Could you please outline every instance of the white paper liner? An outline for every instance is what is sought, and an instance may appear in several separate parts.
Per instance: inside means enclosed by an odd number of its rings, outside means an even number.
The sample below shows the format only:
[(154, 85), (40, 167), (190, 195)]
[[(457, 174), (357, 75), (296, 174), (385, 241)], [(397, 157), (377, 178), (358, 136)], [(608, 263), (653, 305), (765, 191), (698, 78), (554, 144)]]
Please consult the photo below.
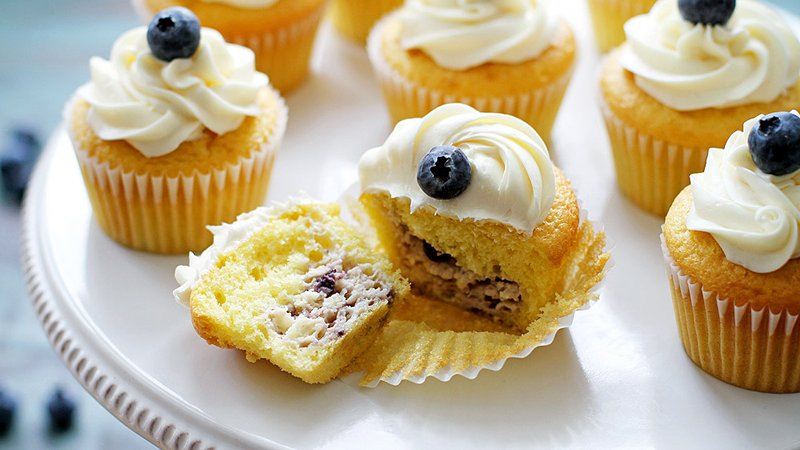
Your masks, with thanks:
[(431, 89), (408, 80), (391, 67), (382, 54), (382, 42), (383, 29), (388, 22), (394, 19), (396, 12), (386, 16), (377, 23), (368, 37), (367, 51), (375, 73), (380, 83), (390, 114), (395, 122), (406, 118), (421, 117), (441, 105), (451, 103), (461, 103), (466, 104), (482, 112), (494, 112), (512, 115), (530, 124), (546, 143), (550, 142), (551, 131), (561, 103), (574, 71), (574, 65), (558, 79), (546, 86), (523, 93), (501, 96), (464, 96)]
[[(209, 225), (215, 225), (261, 205), (265, 198), (275, 154), (281, 145), (288, 119), (287, 108), (281, 96), (273, 90), (277, 103), (277, 120), (271, 139), (249, 157), (206, 173), (195, 170), (191, 173), (170, 177), (127, 172), (91, 156), (86, 149), (81, 148), (70, 127), (67, 128), (98, 221), (109, 236), (124, 245), (149, 252), (174, 254), (200, 250), (211, 244), (211, 234), (205, 229)], [(73, 109), (74, 97), (65, 108), (66, 123), (70, 124), (69, 114)]]
[[(446, 382), (457, 376), (461, 376), (471, 380), (476, 378), (482, 370), (499, 371), (509, 359), (526, 358), (537, 348), (549, 345), (553, 342), (558, 331), (570, 327), (577, 312), (585, 311), (592, 307), (599, 299), (599, 292), (604, 285), (608, 271), (612, 269), (615, 265), (612, 255), (604, 265), (601, 281), (594, 285), (589, 291), (593, 296), (590, 300), (569, 314), (558, 319), (558, 324), (536, 344), (528, 346), (515, 354), (504, 357), (485, 365), (473, 366), (458, 370), (449, 366), (445, 366), (436, 372), (410, 376), (404, 373), (402, 369), (392, 374), (382, 376), (362, 386), (373, 388), (377, 387), (382, 381), (395, 387), (404, 381), (420, 384), (431, 378)], [(368, 218), (361, 208), (358, 199), (360, 192), (360, 187), (356, 184), (346, 190), (338, 200), (342, 207), (342, 217), (351, 223), (361, 228), (375, 240), (374, 233), (369, 230), (365, 222)], [(602, 224), (588, 219), (588, 213), (581, 205), (580, 210), (580, 224), (590, 223), (596, 234), (604, 234), (604, 228)], [(610, 249), (613, 245), (606, 239), (603, 253), (610, 255)]]
[(662, 232), (661, 244), (675, 308), (676, 319), (686, 352), (697, 365), (710, 374), (726, 382), (749, 389), (766, 392), (800, 392), (800, 327), (798, 323), (798, 314), (792, 314), (786, 309), (773, 310), (766, 307), (757, 310), (750, 302), (738, 305), (728, 299), (722, 298), (685, 274), (671, 256)]
[(687, 147), (654, 138), (626, 124), (614, 114), (601, 97), (600, 104), (605, 121), (614, 158), (617, 182), (623, 193), (638, 206), (646, 211), (659, 216), (666, 215), (674, 199), (689, 183), (689, 175), (704, 170), (708, 149)]

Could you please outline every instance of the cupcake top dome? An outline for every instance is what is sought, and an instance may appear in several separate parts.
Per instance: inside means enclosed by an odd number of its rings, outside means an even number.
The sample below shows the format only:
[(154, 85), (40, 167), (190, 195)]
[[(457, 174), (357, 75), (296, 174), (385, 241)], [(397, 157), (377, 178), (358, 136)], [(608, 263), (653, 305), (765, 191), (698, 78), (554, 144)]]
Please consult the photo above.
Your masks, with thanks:
[(768, 273), (780, 269), (791, 259), (800, 257), (800, 237), (797, 232), (800, 222), (800, 114), (794, 111), (759, 116), (746, 122), (742, 130), (734, 133), (727, 142), (724, 149), (710, 149), (705, 172), (690, 176), (694, 205), (686, 219), (687, 229), (710, 233), (720, 246), (728, 260), (757, 273)]
[(796, 83), (800, 74), (800, 42), (779, 14), (760, 2), (752, 0), (658, 0), (649, 13), (630, 19), (625, 25), (627, 44), (623, 48), (620, 62), (624, 68), (633, 73), (638, 86), (661, 103), (679, 112), (709, 108), (723, 108), (746, 104), (771, 102)]
[(199, 138), (206, 129), (217, 134), (223, 134), (237, 129), (246, 117), (259, 115), (258, 97), (260, 90), (268, 85), (268, 76), (255, 71), (255, 53), (244, 47), (227, 43), (217, 31), (201, 27), (195, 16), (185, 8), (170, 8), (156, 15), (149, 27), (138, 27), (124, 34), (114, 43), (109, 61), (96, 57), (90, 60), (91, 81), (79, 89), (78, 96), (90, 104), (88, 123), (99, 137), (105, 140), (124, 140), (147, 157), (157, 157), (173, 152), (183, 142)]
[(251, 9), (255, 9), (264, 8), (275, 4), (279, 0), (202, 0), (203, 2), (208, 3), (216, 3), (223, 4), (240, 8)]
[(433, 59), (439, 66), (452, 70), (464, 70), (487, 63), (502, 63), (515, 64), (535, 58), (550, 45), (557, 31), (559, 20), (548, 5), (549, 0), (408, 0), (398, 14), (402, 25), (401, 44), (406, 50), (419, 49)]
[(367, 151), (359, 162), (359, 174), (362, 191), (386, 191), (393, 197), (404, 197), (410, 199), (412, 211), (424, 206), (431, 206), (440, 214), (461, 219), (488, 220), (504, 223), (525, 233), (531, 233), (550, 211), (555, 197), (555, 173), (546, 145), (530, 125), (510, 115), (494, 113), (482, 113), (464, 104), (446, 104), (435, 109), (424, 117), (401, 121), (382, 146)]

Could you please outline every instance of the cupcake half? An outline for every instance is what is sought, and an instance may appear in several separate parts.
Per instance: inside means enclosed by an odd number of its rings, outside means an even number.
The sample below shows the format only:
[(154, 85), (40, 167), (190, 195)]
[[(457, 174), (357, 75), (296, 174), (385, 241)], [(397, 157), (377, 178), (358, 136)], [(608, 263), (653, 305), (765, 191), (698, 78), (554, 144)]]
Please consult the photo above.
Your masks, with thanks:
[(365, 42), (372, 28), (378, 20), (386, 14), (397, 8), (403, 4), (403, 0), (332, 0), (330, 6), (329, 15), (333, 24), (340, 33), (358, 42), (363, 43)]
[(269, 75), (273, 87), (285, 93), (301, 84), (308, 76), (310, 59), (317, 30), (327, 4), (326, 0), (132, 0), (136, 8), (147, 21), (156, 12), (171, 6), (183, 6), (193, 11), (205, 26), (218, 30), (228, 42), (248, 47), (256, 54), (256, 69)]
[(647, 13), (654, 4), (656, 0), (587, 0), (590, 12), (597, 46), (603, 53), (616, 47), (625, 41), (624, 25), (626, 21), (635, 16)]
[[(280, 95), (269, 86), (268, 78), (255, 70), (253, 52), (246, 48), (226, 43), (217, 31), (201, 27), (187, 9), (170, 9), (157, 15), (150, 31), (158, 43), (151, 47), (148, 43), (148, 28), (136, 28), (122, 35), (114, 44), (110, 59), (92, 58), (91, 63), (91, 81), (80, 88), (65, 110), (67, 127), (81, 168), (95, 216), (101, 228), (114, 240), (135, 249), (160, 253), (183, 253), (204, 248), (212, 241), (205, 226), (231, 220), (241, 213), (262, 204), (266, 194), (275, 153), (282, 140), (287, 118), (286, 108)], [(170, 24), (159, 36), (158, 21)], [(181, 36), (179, 45), (173, 45), (175, 36)]]
[(667, 216), (662, 238), (677, 322), (685, 350), (694, 363), (713, 376), (740, 387), (765, 392), (800, 392), (800, 251), (800, 114), (793, 112), (770, 114), (747, 121), (742, 129), (731, 136), (724, 149), (716, 148), (710, 150), (705, 171), (691, 176), (691, 184), (676, 199)]
[(601, 77), (602, 107), (614, 156), (618, 183), (623, 193), (644, 210), (659, 215), (665, 215), (675, 196), (689, 183), (689, 174), (702, 171), (709, 148), (723, 146), (731, 130), (737, 128), (745, 121), (765, 111), (794, 109), (800, 102), (800, 43), (781, 16), (761, 2), (749, 0), (734, 2), (707, 2), (705, 7), (679, 9), (677, 0), (659, 0), (648, 14), (635, 17), (625, 24), (627, 43), (609, 55), (603, 66)]
[(453, 0), (408, 0), (402, 8), (381, 20), (372, 31), (368, 44), (369, 56), (381, 85), (393, 121), (423, 116), (440, 105), (457, 102), (470, 105), (482, 111), (506, 113), (520, 118), (534, 127), (547, 143), (556, 116), (571, 76), (575, 58), (575, 41), (571, 30), (552, 10), (548, 0), (529, 0), (461, 2)]

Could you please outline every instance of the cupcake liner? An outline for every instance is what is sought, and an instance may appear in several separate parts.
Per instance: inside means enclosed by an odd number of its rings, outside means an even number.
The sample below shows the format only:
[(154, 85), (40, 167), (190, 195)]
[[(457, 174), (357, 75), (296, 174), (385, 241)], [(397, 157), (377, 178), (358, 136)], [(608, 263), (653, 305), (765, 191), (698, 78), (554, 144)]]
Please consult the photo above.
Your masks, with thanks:
[(370, 31), (375, 23), (384, 15), (402, 5), (403, 0), (333, 0), (330, 5), (329, 16), (333, 24), (338, 31), (345, 36), (360, 43), (365, 43)]
[(444, 91), (434, 90), (408, 80), (391, 67), (382, 54), (381, 45), (382, 27), (385, 22), (381, 20), (373, 29), (368, 40), (368, 54), (382, 90), (392, 120), (396, 122), (408, 118), (421, 117), (437, 107), (449, 103), (463, 103), (471, 106), (482, 112), (497, 112), (511, 115), (523, 120), (533, 126), (546, 143), (550, 143), (550, 135), (556, 117), (573, 72), (574, 66), (555, 81), (541, 88), (522, 93), (503, 96), (469, 96), (453, 95)]
[(741, 304), (722, 298), (685, 274), (671, 257), (662, 233), (661, 240), (679, 333), (687, 354), (694, 363), (711, 375), (730, 384), (755, 391), (778, 393), (800, 392), (800, 328), (798, 316), (785, 309), (775, 310), (765, 307), (759, 310), (748, 302)]
[[(602, 228), (586, 219), (586, 213), (582, 210), (578, 245), (567, 263), (571, 269), (554, 301), (543, 307), (539, 318), (530, 324), (524, 334), (516, 335), (501, 331), (499, 326), (486, 319), (491, 324), (480, 326), (465, 325), (462, 321), (457, 328), (449, 324), (439, 325), (430, 320), (430, 312), (443, 312), (443, 316), (469, 313), (449, 304), (413, 297), (408, 306), (394, 304), (386, 324), (373, 345), (350, 367), (350, 372), (362, 372), (361, 386), (376, 387), (381, 381), (395, 386), (406, 380), (419, 384), (431, 378), (447, 381), (458, 375), (472, 380), (484, 369), (499, 371), (510, 358), (528, 357), (535, 348), (551, 344), (558, 330), (571, 326), (575, 312), (588, 309), (597, 300), (604, 276), (612, 265)], [(369, 230), (368, 219), (357, 200), (357, 189), (350, 189), (342, 198), (343, 216), (359, 223), (365, 230), (365, 236), (377, 240)]]
[(626, 38), (623, 27), (627, 20), (637, 15), (647, 13), (655, 2), (655, 0), (588, 0), (591, 17), (598, 47), (603, 52), (613, 49), (624, 42)]
[[(325, 2), (312, 14), (279, 28), (264, 30), (260, 33), (241, 34), (234, 30), (219, 30), (227, 42), (245, 46), (253, 50), (256, 56), (256, 67), (258, 71), (265, 73), (269, 76), (271, 85), (281, 92), (286, 92), (298, 86), (308, 75), (312, 49), (318, 27), (325, 10)], [(132, 0), (136, 11), (144, 20), (149, 21), (152, 15), (148, 10), (143, 0)]]
[(689, 183), (689, 174), (703, 171), (709, 149), (686, 147), (654, 138), (626, 124), (614, 114), (602, 99), (601, 106), (614, 158), (617, 181), (620, 188), (627, 197), (644, 210), (656, 215), (663, 216), (667, 213), (674, 199)]
[(158, 176), (122, 170), (92, 156), (70, 135), (85, 183), (94, 214), (101, 228), (114, 240), (131, 248), (155, 253), (176, 254), (202, 250), (211, 244), (212, 236), (205, 227), (233, 220), (238, 214), (255, 208), (263, 203), (269, 183), (274, 156), (282, 141), (287, 119), (286, 108), (281, 99), (281, 111), (271, 140), (249, 156), (233, 164), (203, 172), (195, 169), (192, 173), (173, 176)]

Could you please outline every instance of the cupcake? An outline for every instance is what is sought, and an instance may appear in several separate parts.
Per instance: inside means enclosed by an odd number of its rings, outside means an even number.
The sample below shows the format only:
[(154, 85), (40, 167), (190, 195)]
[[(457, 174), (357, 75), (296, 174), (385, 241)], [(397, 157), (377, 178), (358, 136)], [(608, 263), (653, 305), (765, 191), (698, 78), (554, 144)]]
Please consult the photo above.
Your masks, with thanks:
[(598, 47), (603, 52), (609, 51), (621, 44), (625, 41), (625, 35), (623, 27), (626, 21), (635, 16), (648, 12), (655, 2), (655, 0), (588, 0), (589, 8)]
[(601, 77), (602, 107), (616, 166), (617, 180), (623, 193), (644, 210), (659, 215), (665, 214), (675, 197), (689, 182), (689, 174), (702, 171), (708, 148), (723, 146), (731, 130), (736, 129), (745, 121), (765, 111), (792, 109), (800, 103), (798, 80), (800, 73), (800, 43), (781, 16), (763, 3), (749, 0), (734, 2), (688, 2), (680, 8), (677, 0), (659, 0), (648, 14), (635, 17), (624, 25), (628, 42), (610, 54), (603, 66)]
[(355, 229), (341, 218), (338, 205), (296, 200), (288, 204), (262, 207), (241, 216), (233, 223), (211, 228), (215, 243), (199, 256), (190, 255), (190, 264), (176, 269), (176, 278), (181, 285), (175, 292), (176, 298), (190, 308), (192, 321), (198, 334), (212, 345), (243, 350), (251, 363), (263, 358), (308, 383), (324, 383), (332, 379), (372, 342), (384, 320), (392, 302), (407, 294), (408, 285), (380, 252), (376, 251)]
[(403, 0), (332, 0), (330, 6), (329, 15), (333, 24), (340, 33), (352, 39), (361, 43), (365, 42), (369, 33), (373, 26), (381, 17), (402, 5)]
[(723, 149), (710, 149), (705, 171), (691, 176), (691, 184), (676, 199), (667, 216), (662, 238), (677, 322), (685, 350), (694, 363), (713, 376), (739, 387), (766, 392), (800, 392), (800, 325), (797, 320), (800, 312), (800, 192), (800, 115), (793, 111), (759, 116), (745, 123), (743, 130), (734, 132)]
[(393, 121), (423, 116), (438, 106), (455, 102), (468, 104), (482, 111), (505, 113), (527, 121), (547, 141), (573, 70), (576, 49), (572, 31), (552, 10), (548, 0), (511, 0), (502, 2), (486, 0), (467, 2), (452, 0), (408, 0), (402, 8), (381, 20), (369, 35), (368, 52), (383, 91)]
[(133, 0), (134, 4), (143, 17), (148, 19), (156, 12), (169, 6), (183, 6), (193, 11), (205, 26), (218, 30), (228, 42), (248, 47), (256, 54), (256, 69), (267, 74), (275, 88), (284, 93), (298, 86), (308, 75), (310, 58), (317, 29), (326, 5), (326, 0)]
[(124, 34), (114, 43), (110, 59), (92, 58), (91, 63), (91, 81), (80, 88), (65, 110), (65, 119), (96, 219), (103, 230), (115, 241), (138, 250), (161, 253), (183, 253), (204, 248), (212, 241), (205, 226), (231, 220), (240, 213), (260, 205), (265, 198), (274, 156), (284, 134), (287, 112), (280, 95), (269, 86), (268, 78), (255, 70), (253, 52), (244, 47), (226, 43), (217, 31), (201, 27), (191, 12), (182, 8), (172, 8), (159, 13), (148, 28), (136, 28)]

